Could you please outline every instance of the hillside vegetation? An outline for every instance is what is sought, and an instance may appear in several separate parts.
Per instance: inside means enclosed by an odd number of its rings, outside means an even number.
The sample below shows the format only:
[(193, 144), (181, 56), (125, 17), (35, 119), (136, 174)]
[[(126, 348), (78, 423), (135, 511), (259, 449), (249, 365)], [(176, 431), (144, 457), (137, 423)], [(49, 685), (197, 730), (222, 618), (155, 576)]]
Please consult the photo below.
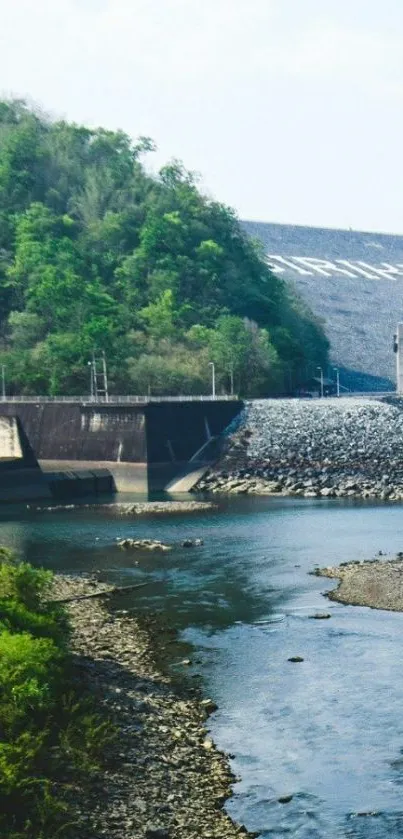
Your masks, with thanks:
[(89, 392), (89, 362), (93, 354), (106, 353), (111, 391), (117, 393), (189, 394), (210, 392), (211, 360), (216, 364), (217, 393), (235, 391), (247, 396), (289, 391), (307, 378), (318, 364), (326, 365), (328, 344), (320, 324), (282, 280), (269, 271), (258, 245), (243, 232), (233, 211), (199, 193), (194, 176), (174, 160), (153, 177), (143, 164), (143, 156), (154, 149), (151, 140), (142, 138), (134, 144), (126, 134), (49, 120), (20, 102), (0, 102), (0, 363), (5, 365), (8, 393), (76, 394)]

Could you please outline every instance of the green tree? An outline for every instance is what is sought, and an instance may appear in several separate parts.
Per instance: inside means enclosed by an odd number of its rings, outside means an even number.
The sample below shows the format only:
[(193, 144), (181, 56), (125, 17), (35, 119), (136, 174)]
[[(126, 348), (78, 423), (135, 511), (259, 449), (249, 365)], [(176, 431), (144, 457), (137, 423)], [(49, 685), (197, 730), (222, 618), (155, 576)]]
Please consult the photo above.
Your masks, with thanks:
[(147, 172), (142, 156), (155, 148), (151, 140), (141, 137), (133, 143), (127, 134), (51, 121), (22, 102), (0, 102), (0, 358), (7, 366), (10, 392), (76, 393), (87, 387), (88, 361), (93, 352), (107, 352), (110, 388), (125, 391), (149, 386), (151, 378), (159, 392), (209, 392), (209, 360), (216, 364), (218, 389), (227, 392), (233, 387), (243, 395), (279, 393), (297, 386), (311, 366), (326, 365), (328, 347), (322, 325), (283, 280), (269, 271), (261, 246), (246, 236), (232, 210), (200, 193), (196, 177), (175, 160), (164, 166), (156, 177)]

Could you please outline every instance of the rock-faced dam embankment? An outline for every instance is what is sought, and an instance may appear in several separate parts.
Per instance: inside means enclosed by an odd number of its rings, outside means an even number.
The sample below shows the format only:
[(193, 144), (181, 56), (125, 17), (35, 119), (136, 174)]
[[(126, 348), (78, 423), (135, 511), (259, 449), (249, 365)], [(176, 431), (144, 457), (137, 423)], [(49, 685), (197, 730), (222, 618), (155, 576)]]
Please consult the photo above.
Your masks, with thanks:
[(392, 383), (395, 379), (395, 360), (392, 350), (392, 336), (396, 329), (396, 321), (400, 319), (403, 277), (403, 236), (371, 233), (352, 230), (341, 230), (245, 221), (243, 225), (247, 233), (261, 241), (265, 250), (268, 264), (274, 272), (296, 287), (298, 293), (311, 309), (322, 321), (331, 346), (331, 360), (340, 370), (340, 378), (342, 385), (353, 391), (378, 391), (393, 390)]
[(277, 493), (307, 497), (352, 497), (403, 500), (403, 400), (393, 399), (391, 403), (363, 398), (336, 398), (308, 400), (264, 400), (247, 403), (237, 427), (229, 437), (225, 450), (219, 462), (197, 485), (197, 490), (230, 493), (273, 494)]

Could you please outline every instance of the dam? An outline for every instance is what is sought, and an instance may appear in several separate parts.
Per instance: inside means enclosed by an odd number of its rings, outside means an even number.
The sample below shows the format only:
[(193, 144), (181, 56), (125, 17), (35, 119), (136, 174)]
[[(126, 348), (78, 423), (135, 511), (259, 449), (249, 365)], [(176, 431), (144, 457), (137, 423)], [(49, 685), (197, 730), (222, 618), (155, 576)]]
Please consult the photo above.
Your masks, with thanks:
[(111, 396), (108, 401), (97, 401), (84, 397), (11, 397), (0, 402), (0, 421), (17, 422), (24, 432), (37, 468), (41, 467), (43, 475), (65, 474), (105, 470), (112, 475), (115, 490), (145, 493), (166, 490), (186, 491), (206, 468), (218, 454), (221, 437), (227, 427), (241, 411), (243, 402), (235, 398), (220, 398), (198, 397), (166, 398)]
[(380, 391), (395, 390), (396, 367), (392, 344), (397, 322), (403, 320), (403, 236), (350, 230), (342, 230), (260, 222), (244, 221), (242, 225), (246, 232), (262, 244), (267, 262), (272, 271), (292, 285), (317, 317), (321, 319), (330, 345), (331, 364), (339, 368), (341, 386), (350, 391)]
[(51, 492), (45, 476), (41, 470), (32, 448), (26, 436), (21, 422), (15, 412), (11, 411), (8, 416), (0, 416), (0, 501), (22, 501), (30, 499), (51, 498)]

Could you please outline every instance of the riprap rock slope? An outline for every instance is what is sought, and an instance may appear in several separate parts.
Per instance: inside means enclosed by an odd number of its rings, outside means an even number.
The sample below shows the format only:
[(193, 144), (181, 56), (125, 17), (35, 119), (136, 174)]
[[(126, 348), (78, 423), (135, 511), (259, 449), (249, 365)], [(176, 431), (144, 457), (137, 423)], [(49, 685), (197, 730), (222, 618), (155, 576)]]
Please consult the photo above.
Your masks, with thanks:
[(276, 493), (309, 497), (341, 497), (350, 496), (396, 500), (403, 499), (403, 400), (396, 399), (393, 404), (373, 399), (355, 398), (308, 400), (265, 400), (249, 402), (246, 406), (239, 426), (229, 437), (220, 462), (198, 483), (198, 490), (219, 492), (269, 494)]

